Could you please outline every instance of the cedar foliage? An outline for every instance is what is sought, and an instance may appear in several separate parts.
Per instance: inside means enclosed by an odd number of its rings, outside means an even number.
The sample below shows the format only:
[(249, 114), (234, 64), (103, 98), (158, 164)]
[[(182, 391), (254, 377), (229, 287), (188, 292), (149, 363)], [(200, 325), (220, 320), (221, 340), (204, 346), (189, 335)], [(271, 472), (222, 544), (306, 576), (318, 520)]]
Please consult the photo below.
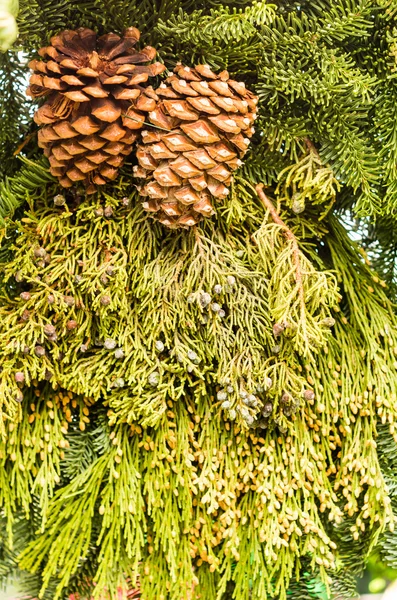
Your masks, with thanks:
[[(21, 586), (34, 597), (57, 600), (76, 592), (82, 598), (113, 598), (137, 589), (144, 600), (287, 598), (354, 598), (354, 575), (360, 575), (373, 548), (395, 567), (397, 342), (395, 244), (397, 130), (395, 115), (397, 43), (396, 0), (211, 1), (173, 0), (21, 0), (18, 19), (19, 37), (13, 49), (0, 56), (1, 117), (0, 142), (0, 296), (0, 577), (4, 581), (18, 572)], [(31, 105), (21, 93), (28, 62), (55, 32), (80, 26), (91, 27), (100, 34), (136, 26), (170, 71), (180, 59), (187, 66), (206, 62), (214, 69), (226, 69), (261, 97), (255, 135), (243, 167), (236, 173), (230, 196), (217, 207), (217, 216), (189, 231), (167, 231), (145, 214), (134, 186), (132, 153), (116, 181), (88, 198), (78, 189), (65, 194), (65, 206), (53, 205), (60, 189), (37, 145)], [(51, 343), (45, 333), (48, 324), (57, 328)], [(224, 318), (211, 309), (214, 302), (222, 306)], [(273, 327), (287, 322), (284, 332)]]

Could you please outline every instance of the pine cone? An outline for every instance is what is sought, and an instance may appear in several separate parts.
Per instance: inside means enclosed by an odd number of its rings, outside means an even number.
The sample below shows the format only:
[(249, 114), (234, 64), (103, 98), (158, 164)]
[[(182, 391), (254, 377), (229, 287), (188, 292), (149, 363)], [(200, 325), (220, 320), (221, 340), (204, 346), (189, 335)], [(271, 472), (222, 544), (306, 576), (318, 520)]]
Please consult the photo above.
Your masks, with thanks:
[(233, 172), (242, 164), (241, 159), (246, 152), (254, 130), (252, 126), (256, 116), (257, 97), (245, 88), (244, 83), (231, 80), (227, 71), (216, 74), (205, 64), (190, 68), (177, 64), (173, 74), (155, 91), (161, 98), (156, 107), (147, 118), (157, 129), (145, 126), (142, 131), (142, 144), (138, 145), (137, 156), (139, 164), (134, 169), (135, 176), (146, 180), (145, 184), (138, 187), (141, 195), (147, 198), (143, 204), (144, 208), (163, 224), (171, 228), (188, 227), (195, 225), (201, 218), (211, 216), (214, 212), (212, 197), (219, 200), (227, 196)]
[(39, 53), (45, 60), (33, 60), (29, 65), (33, 72), (27, 94), (34, 97), (48, 96), (46, 102), (36, 111), (34, 119), (40, 128), (38, 140), (50, 162), (52, 174), (59, 178), (61, 185), (67, 188), (80, 181), (87, 185), (87, 193), (95, 192), (96, 185), (103, 185), (117, 176), (118, 170), (131, 150), (144, 120), (144, 113), (155, 108), (157, 97), (151, 88), (144, 89), (140, 84), (144, 84), (150, 76), (158, 75), (166, 68), (160, 63), (146, 64), (156, 56), (156, 50), (149, 46), (140, 51), (133, 49), (141, 34), (136, 28), (131, 27), (125, 31), (123, 37), (110, 33), (98, 38), (93, 30), (81, 28), (76, 31), (67, 30), (51, 38), (51, 46), (41, 48)]

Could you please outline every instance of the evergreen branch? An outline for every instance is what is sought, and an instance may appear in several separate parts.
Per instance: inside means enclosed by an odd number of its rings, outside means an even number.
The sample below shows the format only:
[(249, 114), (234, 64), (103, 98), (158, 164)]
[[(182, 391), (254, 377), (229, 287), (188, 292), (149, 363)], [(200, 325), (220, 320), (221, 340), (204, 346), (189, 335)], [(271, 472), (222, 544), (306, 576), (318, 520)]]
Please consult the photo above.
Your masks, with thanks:
[(342, 43), (346, 38), (357, 37), (364, 38), (369, 37), (374, 26), (373, 22), (370, 18), (373, 11), (373, 0), (345, 0), (337, 3), (326, 0), (316, 0), (308, 4), (308, 12), (318, 17), (320, 27), (317, 34), (321, 39), (329, 43), (335, 40)]
[(41, 195), (46, 195), (47, 191), (44, 186), (50, 182), (55, 182), (48, 170), (48, 162), (46, 158), (42, 157), (36, 161), (20, 156), (19, 159), (23, 165), (19, 172), (13, 177), (5, 179), (0, 185), (0, 220), (13, 216), (15, 212), (23, 203), (27, 201), (32, 193), (39, 189)]
[(302, 281), (302, 273), (300, 259), (300, 251), (298, 242), (295, 235), (292, 232), (287, 226), (278, 214), (273, 204), (263, 191), (263, 184), (258, 184), (255, 189), (265, 208), (270, 214), (274, 222), (281, 227), (286, 238), (291, 242), (293, 257), (295, 268), (295, 279), (300, 301), (301, 309), (302, 326), (305, 328), (305, 299)]
[[(324, 339), (322, 335), (319, 318), (313, 315), (309, 307), (308, 302), (316, 304), (319, 300), (313, 300), (325, 283), (320, 274), (316, 273), (313, 267), (302, 254), (296, 237), (281, 218), (272, 203), (263, 192), (263, 184), (258, 184), (255, 189), (264, 206), (271, 216), (273, 220), (289, 243), (280, 254), (280, 266), (274, 269), (271, 286), (275, 286), (277, 280), (277, 301), (271, 299), (270, 306), (276, 321), (275, 327), (292, 328), (296, 330), (295, 347), (304, 356), (310, 356), (312, 351), (316, 352)], [(327, 282), (329, 289), (329, 300), (331, 304), (336, 298), (336, 290), (333, 286), (332, 279)], [(257, 242), (261, 237), (261, 229), (254, 238)], [(294, 287), (290, 283), (292, 272), (295, 283)], [(288, 254), (292, 256), (291, 262)], [(292, 269), (289, 268), (292, 261)]]
[(0, 141), (0, 175), (3, 179), (5, 174), (9, 176), (14, 172), (17, 166), (17, 161), (13, 158), (13, 154), (21, 137), (27, 132), (31, 115), (31, 110), (30, 105), (25, 96), (24, 92), (27, 70), (26, 66), (18, 57), (16, 53), (10, 51), (4, 54), (0, 54), (0, 112), (1, 118)]
[[(21, 163), (14, 159), (0, 188), (2, 227), (0, 314), (0, 507), (0, 573), (15, 572), (16, 553), (22, 552), (22, 565), (36, 572), (24, 578), (33, 594), (64, 600), (77, 591), (88, 598), (105, 594), (112, 600), (139, 584), (143, 598), (176, 600), (204, 590), (207, 599), (249, 598), (323, 598), (328, 584), (337, 598), (354, 596), (353, 573), (361, 573), (376, 542), (393, 565), (397, 483), (394, 460), (397, 437), (396, 381), (397, 323), (390, 290), (369, 265), (370, 260), (393, 280), (394, 270), (395, 123), (394, 115), (395, 45), (392, 19), (395, 0), (280, 0), (276, 6), (244, 0), (127, 0), (23, 1), (19, 21), (23, 51), (31, 54), (63, 28), (92, 27), (99, 33), (120, 32), (127, 26), (140, 25), (145, 42), (156, 45), (169, 68), (181, 59), (191, 65), (203, 61), (228, 70), (260, 94), (258, 126), (243, 167), (213, 220), (206, 219), (191, 232), (168, 232), (146, 217), (133, 186), (129, 162), (116, 180), (88, 198), (77, 188), (64, 192), (64, 207), (54, 206), (58, 185), (48, 172), (48, 161), (35, 158), (36, 141), (25, 144)], [(354, 210), (377, 215), (376, 225), (363, 218), (356, 233), (368, 249), (368, 256), (351, 241), (351, 225), (340, 222), (331, 211)], [(8, 159), (26, 133), (19, 129), (20, 99), (0, 135)], [(270, 186), (269, 196), (253, 185), (259, 180)], [(7, 78), (20, 67), (9, 63)], [(132, 200), (128, 209), (119, 200), (125, 196)]]
[(279, 182), (277, 188), (277, 193), (281, 196), (283, 201), (287, 202), (291, 207), (294, 213), (299, 214), (305, 210), (307, 202), (313, 205), (324, 205), (324, 210), (319, 220), (324, 219), (336, 200), (336, 195), (341, 186), (335, 177), (331, 168), (324, 166), (316, 148), (309, 138), (304, 138), (304, 142), (309, 151), (306, 155), (304, 155), (294, 164), (286, 167), (279, 171), (278, 178)]
[(244, 9), (235, 8), (231, 9), (227, 6), (217, 6), (206, 15), (204, 11), (198, 11), (188, 14), (181, 10), (166, 22), (160, 19), (157, 25), (157, 30), (162, 36), (175, 38), (180, 43), (188, 40), (192, 43), (197, 45), (201, 43), (210, 44), (216, 41), (228, 42), (241, 40), (245, 38), (251, 38), (257, 36), (257, 27), (262, 25), (271, 23), (275, 15), (275, 6), (262, 0), (258, 0)]
[[(322, 111), (318, 111), (318, 122), (316, 135), (322, 140), (320, 155), (323, 161), (330, 164), (336, 177), (346, 185), (351, 186), (358, 196), (355, 209), (359, 215), (374, 214), (381, 212), (382, 202), (377, 187), (380, 182), (380, 167), (377, 161), (375, 152), (369, 141), (362, 133), (358, 133), (356, 125), (350, 122), (349, 114), (343, 114), (339, 107), (333, 105), (333, 126), (332, 133), (325, 124), (326, 117)], [(322, 136), (323, 126), (327, 129), (327, 140)]]
[(332, 594), (332, 600), (337, 600), (358, 599), (359, 595), (357, 591), (357, 577), (347, 569), (339, 569), (336, 573), (332, 578), (331, 588)]
[(397, 101), (397, 86), (394, 81), (389, 81), (387, 85), (383, 84), (379, 86), (379, 91), (377, 100), (374, 107), (374, 120), (372, 133), (374, 137), (374, 144), (377, 149), (379, 158), (384, 174), (385, 185), (387, 186), (384, 201), (384, 205), (386, 210), (391, 213), (395, 213), (397, 208), (397, 129), (396, 125), (397, 113), (396, 105)]

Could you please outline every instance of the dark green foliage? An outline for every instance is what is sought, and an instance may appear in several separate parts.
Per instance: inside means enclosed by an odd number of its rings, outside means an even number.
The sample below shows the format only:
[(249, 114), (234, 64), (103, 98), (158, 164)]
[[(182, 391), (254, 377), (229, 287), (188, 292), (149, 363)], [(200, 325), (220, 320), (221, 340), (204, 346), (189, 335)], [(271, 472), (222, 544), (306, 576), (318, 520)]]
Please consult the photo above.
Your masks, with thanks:
[[(363, 214), (394, 213), (397, 141), (394, 133), (393, 82), (387, 74), (394, 69), (393, 31), (390, 27), (394, 2), (383, 3), (372, 0), (341, 0), (337, 2), (281, 2), (279, 7), (261, 2), (217, 2), (193, 3), (189, 0), (159, 0), (155, 2), (114, 0), (105, 3), (101, 0), (58, 2), (51, 0), (22, 2), (19, 18), (20, 40), (25, 50), (32, 51), (45, 43), (52, 34), (63, 28), (73, 28), (83, 24), (103, 33), (111, 28), (119, 32), (132, 23), (141, 28), (144, 42), (158, 46), (160, 55), (171, 68), (178, 59), (190, 63), (205, 61), (217, 68), (227, 68), (234, 74), (244, 75), (247, 84), (255, 84), (262, 102), (261, 129), (271, 152), (279, 150), (295, 161), (302, 148), (302, 139), (307, 136), (319, 145), (321, 157), (332, 165), (334, 172), (350, 189), (350, 205)], [(264, 171), (262, 179), (269, 177)]]
[(47, 183), (55, 180), (48, 171), (48, 162), (43, 156), (34, 161), (22, 156), (18, 162), (22, 165), (16, 177), (8, 176), (0, 183), (0, 224), (5, 223), (5, 219), (13, 216), (16, 210), (26, 202), (31, 194), (40, 190), (41, 195), (46, 194), (46, 190), (42, 187)]
[(108, 425), (106, 415), (103, 411), (98, 411), (93, 418), (95, 419), (93, 427), (81, 432), (76, 422), (71, 429), (68, 440), (69, 442), (69, 447), (66, 452), (62, 467), (62, 472), (65, 477), (69, 481), (86, 470), (98, 457), (109, 450), (109, 437)]
[(28, 131), (30, 127), (30, 121), (32, 114), (30, 104), (25, 95), (25, 90), (28, 71), (25, 60), (21, 58), (13, 49), (5, 53), (0, 55), (0, 175), (2, 179), (6, 176), (10, 176), (18, 166), (18, 160), (14, 157), (14, 153)]

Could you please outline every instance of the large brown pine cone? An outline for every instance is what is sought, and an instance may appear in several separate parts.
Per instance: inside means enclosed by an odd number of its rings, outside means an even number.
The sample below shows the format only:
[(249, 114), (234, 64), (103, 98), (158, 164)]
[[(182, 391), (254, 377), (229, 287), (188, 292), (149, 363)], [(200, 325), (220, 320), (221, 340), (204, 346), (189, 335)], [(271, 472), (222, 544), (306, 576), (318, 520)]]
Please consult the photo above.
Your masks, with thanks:
[(145, 197), (144, 208), (163, 224), (171, 228), (188, 227), (195, 225), (201, 218), (211, 216), (214, 212), (212, 198), (219, 200), (227, 196), (233, 172), (242, 164), (241, 159), (246, 152), (254, 131), (253, 124), (256, 117), (257, 97), (245, 88), (244, 83), (231, 80), (227, 71), (216, 74), (205, 64), (191, 68), (178, 64), (173, 73), (155, 92), (162, 98), (148, 117), (149, 121), (159, 129), (145, 125), (142, 131), (142, 144), (138, 145), (137, 156), (139, 164), (134, 169), (135, 176), (146, 180), (142, 186), (138, 186), (141, 195)]
[(67, 30), (51, 38), (51, 46), (41, 48), (39, 53), (45, 60), (33, 60), (29, 65), (33, 72), (27, 94), (34, 97), (48, 96), (47, 100), (35, 114), (35, 122), (42, 127), (39, 132), (39, 144), (49, 158), (52, 174), (58, 177), (62, 186), (70, 187), (76, 182), (83, 182), (87, 187), (88, 194), (94, 192), (97, 186), (115, 178), (126, 156), (131, 152), (132, 146), (145, 119), (144, 114), (155, 108), (157, 96), (152, 89), (143, 87), (150, 77), (161, 73), (165, 67), (160, 63), (147, 64), (156, 56), (156, 50), (149, 46), (140, 51), (133, 49), (141, 34), (136, 28), (131, 27), (125, 31), (123, 37), (110, 33), (98, 38), (95, 32), (86, 28), (81, 28), (76, 31)]

